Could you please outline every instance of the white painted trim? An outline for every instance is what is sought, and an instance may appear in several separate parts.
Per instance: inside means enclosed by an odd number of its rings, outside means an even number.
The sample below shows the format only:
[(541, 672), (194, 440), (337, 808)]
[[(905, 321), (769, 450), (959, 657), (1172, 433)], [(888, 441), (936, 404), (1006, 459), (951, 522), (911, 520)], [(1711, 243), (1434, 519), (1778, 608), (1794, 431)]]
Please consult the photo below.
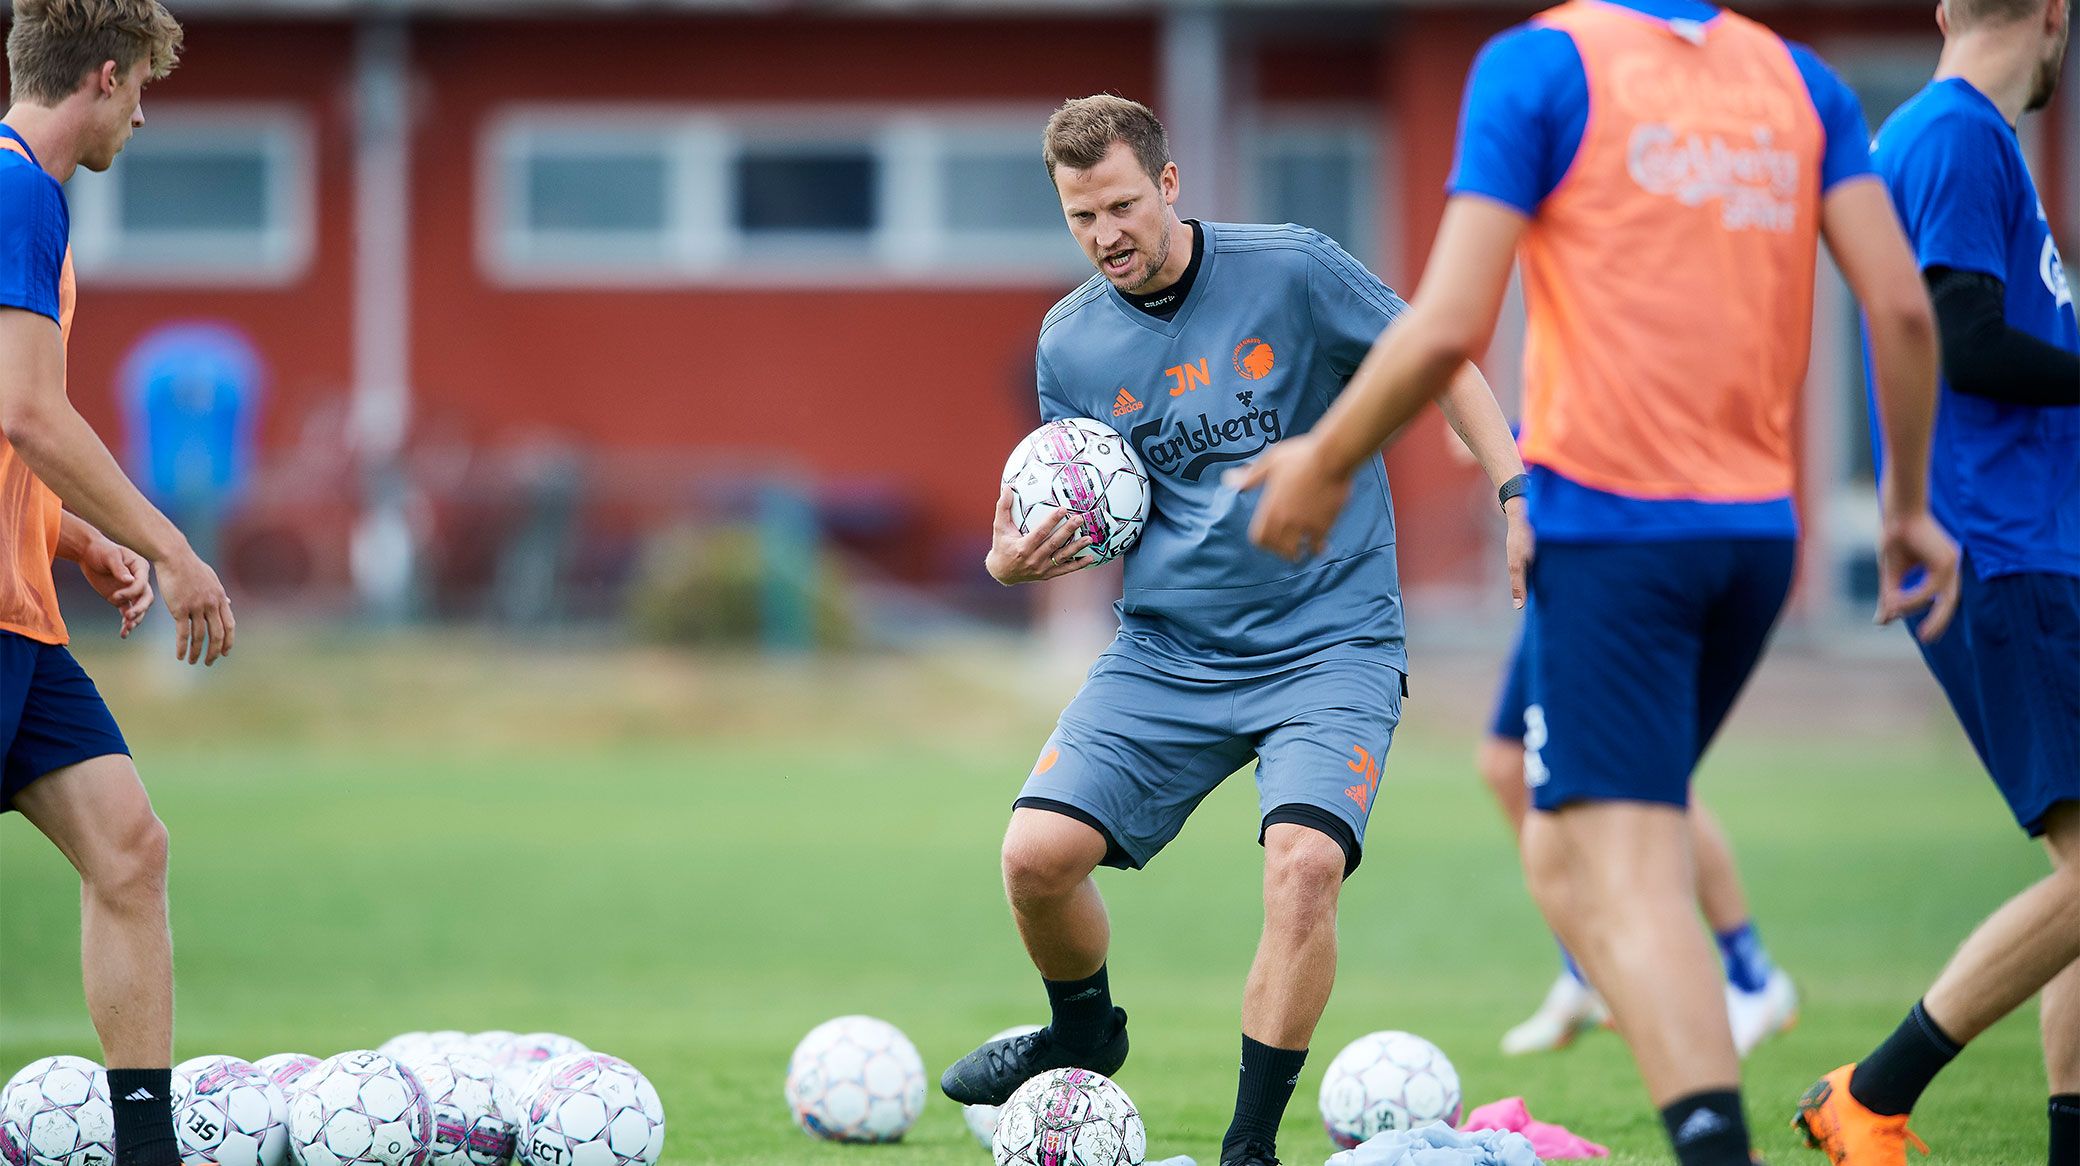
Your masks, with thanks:
[[(1050, 110), (1042, 106), (815, 105), (600, 103), (513, 103), (495, 114), (479, 137), (475, 231), (479, 264), (493, 284), (517, 288), (632, 288), (954, 286), (1068, 287), (1087, 271), (1066, 229), (990, 232), (947, 227), (937, 168), (950, 150), (989, 138), (1030, 150), (1039, 176), (1038, 136)], [(560, 241), (570, 254), (527, 254), (531, 249), (560, 242), (520, 228), (524, 205), (516, 171), (536, 141), (577, 149), (590, 145), (654, 146), (670, 159), (667, 221), (662, 232), (628, 239), (624, 253), (591, 260), (612, 238), (589, 240), (574, 234)], [(733, 224), (730, 162), (747, 143), (864, 145), (877, 157), (879, 221), (873, 230), (838, 242), (818, 233), (749, 239)]]
[[(1258, 181), (1269, 143), (1305, 141), (1354, 148), (1355, 167), (1350, 215), (1360, 234), (1355, 238), (1336, 238), (1337, 242), (1393, 287), (1391, 257), (1398, 252), (1398, 240), (1392, 239), (1379, 196), (1389, 168), (1383, 164), (1381, 114), (1377, 107), (1344, 103), (1261, 103), (1246, 121), (1243, 147), (1237, 154), (1243, 173), (1237, 185), (1245, 197), (1240, 216), (1251, 221), (1269, 221), (1273, 212), (1263, 203), (1266, 192)], [(1301, 223), (1305, 226), (1321, 229), (1321, 224)]]
[(146, 148), (160, 155), (223, 150), (228, 136), (250, 135), (235, 145), (258, 145), (266, 161), (268, 224), (263, 230), (156, 232), (150, 242), (120, 228), (121, 187), (117, 183), (123, 158), (105, 175), (81, 171), (67, 187), (75, 262), (83, 282), (112, 287), (283, 286), (299, 280), (309, 268), (315, 252), (315, 135), (308, 112), (295, 104), (167, 100), (152, 103), (132, 149)]

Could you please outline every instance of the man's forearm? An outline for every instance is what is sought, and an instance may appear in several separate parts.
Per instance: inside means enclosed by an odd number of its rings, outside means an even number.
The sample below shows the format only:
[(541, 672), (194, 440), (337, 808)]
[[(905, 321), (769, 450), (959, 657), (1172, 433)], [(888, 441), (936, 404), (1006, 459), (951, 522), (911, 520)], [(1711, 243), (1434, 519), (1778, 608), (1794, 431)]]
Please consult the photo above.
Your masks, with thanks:
[(1438, 404), (1456, 434), (1489, 476), (1492, 485), (1499, 487), (1510, 479), (1524, 472), (1522, 460), (1514, 438), (1488, 383), (1475, 365), (1469, 363), (1463, 366)]
[(1938, 266), (1924, 272), (1940, 331), (1943, 372), (1951, 388), (1961, 393), (2011, 404), (2054, 407), (2080, 404), (2080, 356), (2009, 325), (2004, 312), (2005, 287), (2003, 281), (1988, 275)]
[(91, 427), (66, 403), (20, 412), (11, 418), (6, 436), (24, 462), (90, 530), (96, 529), (156, 563), (186, 548), (185, 536), (135, 488)]
[(64, 511), (62, 518), (56, 557), (63, 560), (76, 562), (80, 560), (96, 541), (104, 537), (99, 530), (69, 511)]

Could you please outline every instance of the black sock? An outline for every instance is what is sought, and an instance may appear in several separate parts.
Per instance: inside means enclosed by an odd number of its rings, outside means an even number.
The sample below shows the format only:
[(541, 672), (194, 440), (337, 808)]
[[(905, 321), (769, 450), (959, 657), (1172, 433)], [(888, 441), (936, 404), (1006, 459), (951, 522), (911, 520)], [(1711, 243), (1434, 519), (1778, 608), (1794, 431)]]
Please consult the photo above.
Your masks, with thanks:
[(1112, 1034), (1113, 1010), (1106, 967), (1102, 965), (1091, 977), (1073, 981), (1043, 980), (1052, 1010), (1050, 1027), (1056, 1039), (1074, 1051), (1094, 1051)]
[(1909, 1113), (1933, 1078), (1961, 1051), (1961, 1046), (1941, 1030), (1928, 1014), (1923, 1003), (1918, 1001), (1893, 1034), (1856, 1066), (1850, 1080), (1851, 1097), (1876, 1114), (1891, 1116)]
[(1307, 1050), (1284, 1050), (1257, 1042), (1245, 1034), (1242, 1038), (1242, 1054), (1235, 1115), (1223, 1140), (1222, 1157), (1224, 1161), (1248, 1142), (1259, 1145), (1270, 1151), (1275, 1150), (1278, 1129), (1307, 1057)]
[(2050, 1147), (2049, 1166), (2080, 1166), (2080, 1094), (2069, 1094), (2052, 1095), (2049, 1100)]
[(170, 1069), (108, 1069), (107, 1078), (114, 1118), (117, 1166), (180, 1166), (180, 1156), (172, 1122)]
[(1739, 1093), (1733, 1090), (1696, 1093), (1680, 1099), (1661, 1110), (1661, 1116), (1679, 1163), (1683, 1166), (1751, 1166), (1750, 1141)]

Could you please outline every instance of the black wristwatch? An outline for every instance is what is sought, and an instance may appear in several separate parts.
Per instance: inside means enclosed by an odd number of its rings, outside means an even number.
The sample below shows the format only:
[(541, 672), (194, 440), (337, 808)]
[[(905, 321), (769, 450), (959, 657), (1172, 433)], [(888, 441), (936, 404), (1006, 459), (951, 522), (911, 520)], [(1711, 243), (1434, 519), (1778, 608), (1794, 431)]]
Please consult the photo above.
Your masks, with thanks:
[(1498, 489), (1498, 504), (1506, 509), (1506, 504), (1511, 500), (1522, 496), (1526, 493), (1528, 485), (1528, 475), (1520, 473), (1506, 480)]

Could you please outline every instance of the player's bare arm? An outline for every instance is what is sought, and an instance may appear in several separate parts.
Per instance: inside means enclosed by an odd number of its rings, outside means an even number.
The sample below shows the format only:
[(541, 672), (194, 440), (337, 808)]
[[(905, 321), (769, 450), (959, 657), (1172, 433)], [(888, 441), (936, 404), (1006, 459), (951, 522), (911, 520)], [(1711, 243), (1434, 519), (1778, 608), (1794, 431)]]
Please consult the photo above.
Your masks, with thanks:
[(1057, 509), (1049, 519), (1037, 523), (1029, 534), (1021, 534), (1013, 520), (1011, 486), (1001, 486), (992, 529), (992, 547), (984, 565), (994, 579), (1006, 586), (1049, 580), (1084, 568), (1096, 561), (1081, 556), (1093, 543), (1066, 508)]
[(125, 638), (139, 623), (150, 607), (153, 598), (148, 561), (133, 551), (116, 543), (79, 517), (67, 511), (62, 518), (57, 554), (58, 558), (77, 563), (87, 581), (101, 596), (121, 613), (122, 621), (119, 636)]
[[(1437, 404), (1455, 433), (1489, 477), (1490, 482), (1499, 492), (1506, 483), (1524, 474), (1524, 466), (1515, 439), (1487, 381), (1478, 368), (1470, 362), (1462, 366)], [(1527, 595), (1526, 577), (1535, 546), (1523, 496), (1519, 494), (1501, 505), (1507, 525), (1505, 552), (1513, 605), (1522, 609)]]
[(62, 499), (67, 508), (120, 544), (134, 549), (153, 564), (176, 628), (176, 656), (188, 662), (212, 664), (232, 648), (235, 624), (226, 592), (214, 571), (195, 554), (182, 533), (131, 484), (100, 438), (71, 405), (64, 390), (64, 354), (59, 329), (50, 318), (19, 309), (0, 309), (0, 429), (30, 469)]
[[(1923, 641), (1934, 641), (1947, 626), (1958, 602), (1957, 547), (1928, 511), (1927, 477), (1935, 411), (1938, 362), (1935, 321), (1920, 274), (1883, 183), (1874, 177), (1843, 182), (1828, 194), (1823, 204), (1822, 235), (1868, 318), (1886, 456), (1880, 489), (1884, 515), (1879, 550), (1880, 584), (1877, 621), (1885, 624), (1926, 607), (1928, 613), (1918, 631)], [(1918, 567), (1925, 573), (1921, 584), (1905, 589), (1902, 580)]]
[(1354, 471), (1388, 436), (1448, 389), (1452, 375), (1485, 349), (1505, 293), (1516, 246), (1527, 222), (1521, 213), (1484, 198), (1458, 195), (1448, 203), (1416, 301), (1376, 344), (1342, 394), (1311, 433), (1279, 443), (1231, 479), (1239, 489), (1264, 488), (1250, 531), (1254, 543), (1293, 560), (1322, 544), (1341, 507)]

